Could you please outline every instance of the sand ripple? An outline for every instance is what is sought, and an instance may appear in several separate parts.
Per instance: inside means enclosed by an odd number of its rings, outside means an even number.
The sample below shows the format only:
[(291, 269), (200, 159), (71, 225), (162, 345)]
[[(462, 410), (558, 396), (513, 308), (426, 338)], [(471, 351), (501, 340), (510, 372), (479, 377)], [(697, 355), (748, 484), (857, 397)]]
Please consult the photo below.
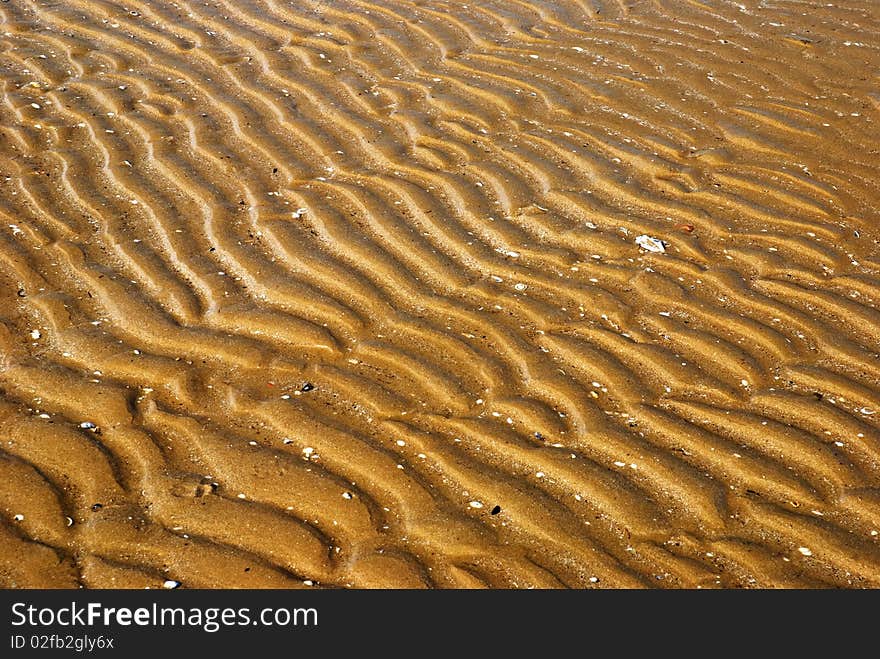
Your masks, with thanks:
[[(880, 22), (873, 0), (846, 0), (821, 8), (793, 0), (717, 2), (591, 0), (341, 1), (223, 0), (213, 2), (18, 0), (0, 6), (0, 584), (6, 587), (141, 587), (175, 579), (187, 587), (880, 587), (880, 195), (878, 191)], [(640, 249), (636, 237), (663, 240), (664, 252)]]

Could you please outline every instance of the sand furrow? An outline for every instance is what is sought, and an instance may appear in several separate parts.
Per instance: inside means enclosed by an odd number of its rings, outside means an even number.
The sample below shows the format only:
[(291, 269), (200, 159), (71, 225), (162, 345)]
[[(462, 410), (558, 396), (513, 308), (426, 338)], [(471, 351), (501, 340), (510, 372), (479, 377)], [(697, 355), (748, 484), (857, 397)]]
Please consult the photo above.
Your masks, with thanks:
[(809, 9), (801, 2), (693, 2), (388, 0), (196, 2), (28, 0), (0, 5), (0, 531), (0, 586), (145, 587), (171, 579), (193, 587), (876, 587), (880, 584), (880, 432), (878, 162), (876, 81), (863, 73), (880, 63), (880, 24), (869, 3), (856, 0)]

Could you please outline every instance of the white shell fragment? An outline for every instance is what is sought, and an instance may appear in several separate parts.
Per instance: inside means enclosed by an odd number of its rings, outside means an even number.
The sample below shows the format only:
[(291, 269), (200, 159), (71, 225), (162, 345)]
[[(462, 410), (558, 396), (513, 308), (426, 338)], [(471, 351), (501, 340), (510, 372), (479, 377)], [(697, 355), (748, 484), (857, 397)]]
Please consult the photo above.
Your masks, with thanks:
[(807, 556), (811, 556), (812, 552), (809, 548), (805, 547), (799, 547), (798, 550), (802, 555)]
[(658, 253), (665, 253), (666, 249), (666, 243), (659, 239), (645, 235), (640, 235), (635, 238), (635, 243), (640, 247), (648, 251)]
[(175, 589), (179, 587), (181, 585), (180, 582), (173, 580), (167, 580), (163, 583), (163, 587), (167, 589)]

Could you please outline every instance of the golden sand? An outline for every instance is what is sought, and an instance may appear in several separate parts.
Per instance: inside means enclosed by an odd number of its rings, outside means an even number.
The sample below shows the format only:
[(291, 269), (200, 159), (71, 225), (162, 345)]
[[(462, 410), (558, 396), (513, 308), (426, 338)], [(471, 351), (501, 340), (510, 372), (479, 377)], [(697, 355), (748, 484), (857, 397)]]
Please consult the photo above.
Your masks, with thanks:
[(880, 186), (880, 12), (875, 1), (471, 0), (247, 0), (188, 1), (14, 0), (0, 6), (0, 585), (8, 587), (313, 587), (880, 587)]

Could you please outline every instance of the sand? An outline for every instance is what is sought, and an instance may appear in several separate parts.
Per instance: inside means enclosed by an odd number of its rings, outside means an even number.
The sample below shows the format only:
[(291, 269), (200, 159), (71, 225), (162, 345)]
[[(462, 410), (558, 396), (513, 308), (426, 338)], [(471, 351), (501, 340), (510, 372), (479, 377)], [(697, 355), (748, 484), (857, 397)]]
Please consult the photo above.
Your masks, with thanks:
[(555, 588), (880, 587), (880, 188), (880, 14), (873, 0), (826, 2), (559, 0), (178, 1), (17, 0), (0, 4), (0, 573), (4, 588), (316, 588), (320, 587)]

